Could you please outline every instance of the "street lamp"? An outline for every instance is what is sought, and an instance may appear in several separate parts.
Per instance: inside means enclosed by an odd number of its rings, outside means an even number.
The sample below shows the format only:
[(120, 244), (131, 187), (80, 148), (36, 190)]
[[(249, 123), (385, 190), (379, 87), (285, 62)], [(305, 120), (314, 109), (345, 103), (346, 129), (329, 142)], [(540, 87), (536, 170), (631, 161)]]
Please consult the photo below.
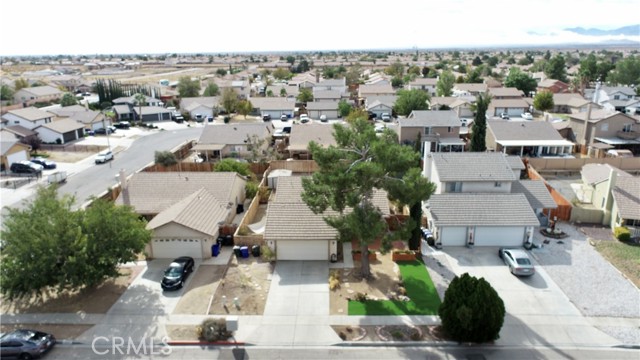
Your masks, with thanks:
[[(109, 134), (110, 130), (110, 128), (107, 128), (106, 125), (104, 109), (101, 110), (101, 111), (103, 127), (105, 130), (106, 137), (107, 139), (108, 150), (111, 151)], [(109, 167), (112, 168), (112, 165), (110, 160), (109, 165)]]

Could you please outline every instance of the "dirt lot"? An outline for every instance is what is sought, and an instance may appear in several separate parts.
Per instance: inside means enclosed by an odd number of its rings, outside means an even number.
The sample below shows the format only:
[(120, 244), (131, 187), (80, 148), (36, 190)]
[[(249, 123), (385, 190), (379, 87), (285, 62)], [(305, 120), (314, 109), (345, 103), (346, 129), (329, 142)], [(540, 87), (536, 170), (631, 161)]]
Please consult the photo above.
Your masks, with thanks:
[(201, 265), (194, 275), (184, 293), (173, 312), (175, 314), (190, 314), (201, 315), (206, 314), (210, 298), (212, 296), (224, 274), (226, 266), (214, 265)]
[(94, 325), (69, 325), (47, 324), (2, 324), (0, 327), (0, 332), (8, 332), (17, 329), (32, 329), (41, 331), (52, 334), (58, 339), (56, 340), (75, 339)]
[(108, 280), (97, 287), (74, 292), (63, 292), (59, 294), (47, 294), (41, 299), (37, 300), (34, 298), (28, 301), (23, 300), (10, 302), (2, 300), (0, 307), (0, 311), (4, 314), (33, 313), (106, 313), (127, 288), (144, 267), (140, 266), (128, 267), (121, 270), (122, 276), (112, 280)]
[[(251, 257), (244, 259), (237, 259), (233, 256), (223, 280), (221, 280), (215, 293), (212, 306), (209, 314), (228, 315), (226, 314), (243, 315), (261, 315), (263, 314), (266, 301), (270, 286), (274, 265), (259, 258), (255, 257)], [(239, 307), (234, 306), (233, 301), (237, 297), (239, 302)], [(222, 300), (226, 298), (226, 307)]]
[[(358, 261), (354, 261), (354, 269), (348, 269), (332, 270), (332, 273), (340, 275), (340, 285), (330, 292), (330, 315), (347, 315), (348, 309), (348, 298), (353, 297), (359, 292), (366, 293), (369, 298), (382, 300), (387, 299), (386, 294), (396, 290), (399, 273), (399, 269), (396, 263), (392, 261), (390, 252), (384, 255), (377, 253), (377, 260), (371, 262), (370, 265), (373, 279), (367, 280), (362, 278), (360, 269), (361, 263)], [(345, 256), (350, 256), (350, 254), (345, 254)]]
[(91, 152), (82, 152), (64, 151), (66, 152), (58, 151), (50, 151), (46, 153), (49, 155), (48, 159), (56, 162), (69, 163), (74, 163), (83, 160), (88, 157), (95, 155), (95, 153)]

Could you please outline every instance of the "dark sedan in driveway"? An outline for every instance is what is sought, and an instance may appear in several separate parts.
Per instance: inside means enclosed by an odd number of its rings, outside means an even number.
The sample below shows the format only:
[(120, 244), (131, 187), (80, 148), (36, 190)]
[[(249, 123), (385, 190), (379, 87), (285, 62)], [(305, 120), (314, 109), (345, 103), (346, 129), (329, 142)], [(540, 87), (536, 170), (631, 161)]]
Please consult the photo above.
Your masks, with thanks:
[(34, 330), (20, 329), (4, 334), (0, 338), (0, 358), (30, 359), (39, 358), (55, 346), (56, 340), (53, 335)]
[(183, 287), (184, 283), (189, 275), (189, 274), (193, 272), (194, 266), (194, 258), (186, 256), (182, 256), (173, 260), (169, 267), (165, 270), (163, 280), (162, 278), (161, 286), (163, 290), (177, 290)]

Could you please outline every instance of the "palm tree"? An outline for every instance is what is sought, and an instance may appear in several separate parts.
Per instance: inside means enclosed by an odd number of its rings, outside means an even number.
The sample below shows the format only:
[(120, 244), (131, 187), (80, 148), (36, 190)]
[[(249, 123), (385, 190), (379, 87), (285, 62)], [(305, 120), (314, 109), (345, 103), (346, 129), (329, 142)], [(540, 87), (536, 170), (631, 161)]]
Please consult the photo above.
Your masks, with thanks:
[(138, 112), (139, 120), (142, 121), (142, 113), (141, 109), (144, 103), (145, 105), (146, 101), (146, 97), (144, 94), (140, 93), (136, 93), (134, 96), (134, 100), (137, 105), (138, 105), (139, 109), (139, 114)]

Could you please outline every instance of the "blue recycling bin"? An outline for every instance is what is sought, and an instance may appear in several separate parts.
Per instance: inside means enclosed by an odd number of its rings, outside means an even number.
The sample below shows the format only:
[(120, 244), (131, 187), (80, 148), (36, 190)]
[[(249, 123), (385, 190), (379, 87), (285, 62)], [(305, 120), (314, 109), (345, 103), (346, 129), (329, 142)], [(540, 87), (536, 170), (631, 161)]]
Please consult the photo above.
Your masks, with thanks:
[(242, 246), (240, 249), (242, 259), (243, 258), (248, 258), (249, 256), (249, 250), (247, 246)]
[(212, 256), (217, 257), (219, 255), (220, 251), (220, 244), (216, 243), (217, 244), (212, 245)]

